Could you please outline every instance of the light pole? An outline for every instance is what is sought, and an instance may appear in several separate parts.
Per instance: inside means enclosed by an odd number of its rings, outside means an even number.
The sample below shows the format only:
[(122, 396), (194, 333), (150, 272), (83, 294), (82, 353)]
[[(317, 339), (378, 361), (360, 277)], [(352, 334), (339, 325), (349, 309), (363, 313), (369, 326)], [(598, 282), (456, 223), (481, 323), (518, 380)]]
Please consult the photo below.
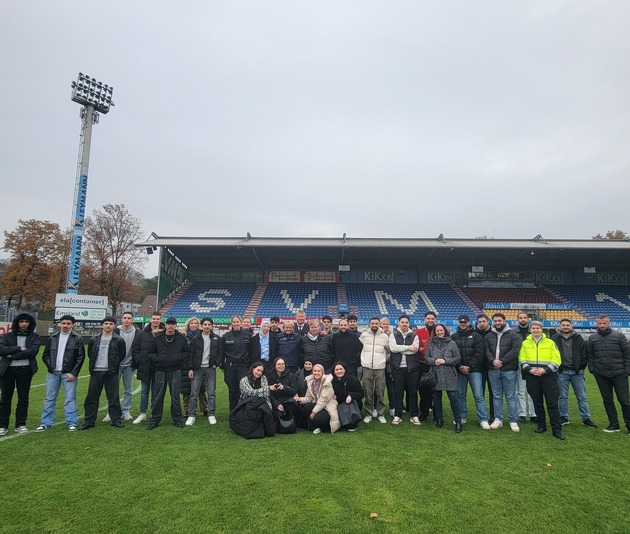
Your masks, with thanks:
[(82, 105), (80, 116), (82, 121), (80, 136), (79, 154), (75, 187), (73, 210), (71, 225), (73, 229), (70, 256), (66, 286), (66, 293), (78, 294), (80, 268), (87, 188), (88, 171), (92, 129), (92, 125), (98, 123), (100, 113), (106, 114), (114, 104), (112, 100), (113, 88), (79, 72), (77, 81), (72, 83), (72, 100)]

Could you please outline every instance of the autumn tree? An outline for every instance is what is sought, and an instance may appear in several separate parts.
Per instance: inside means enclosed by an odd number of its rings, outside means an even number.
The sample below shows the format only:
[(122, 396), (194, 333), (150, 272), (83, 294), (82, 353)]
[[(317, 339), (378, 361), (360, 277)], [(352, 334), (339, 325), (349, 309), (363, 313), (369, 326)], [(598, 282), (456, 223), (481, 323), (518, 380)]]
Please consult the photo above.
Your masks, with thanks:
[(4, 249), (11, 255), (1, 280), (3, 291), (7, 296), (9, 307), (14, 300), (19, 309), (25, 301), (31, 302), (41, 309), (50, 309), (54, 307), (55, 294), (62, 291), (65, 285), (65, 277), (69, 247), (69, 234), (62, 232), (58, 224), (47, 221), (31, 219), (18, 221), (18, 225), (12, 232), (4, 231)]
[(144, 249), (135, 247), (134, 243), (142, 240), (144, 236), (141, 221), (130, 213), (123, 204), (108, 204), (93, 212), (85, 221), (84, 243), (79, 284), (81, 293), (107, 296), (111, 307), (115, 314), (120, 303), (127, 301), (138, 301), (142, 295), (142, 288), (140, 282), (142, 269), (147, 259)]
[(605, 235), (598, 234), (592, 238), (595, 240), (625, 240), (629, 238), (628, 234), (621, 230), (613, 230), (615, 231), (608, 230)]

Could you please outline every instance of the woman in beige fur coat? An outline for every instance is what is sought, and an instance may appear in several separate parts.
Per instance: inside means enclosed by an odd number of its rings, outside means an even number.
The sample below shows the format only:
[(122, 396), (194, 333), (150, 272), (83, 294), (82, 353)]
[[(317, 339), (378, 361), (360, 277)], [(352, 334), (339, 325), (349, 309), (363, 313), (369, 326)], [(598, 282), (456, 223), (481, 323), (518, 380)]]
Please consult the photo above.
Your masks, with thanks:
[(324, 367), (318, 364), (313, 366), (312, 374), (306, 378), (307, 390), (304, 397), (295, 396), (294, 398), (300, 405), (299, 413), (297, 422), (298, 426), (311, 430), (312, 429), (314, 434), (318, 434), (329, 428), (332, 434), (340, 428), (340, 423), (337, 410), (337, 402), (334, 398), (334, 391), (332, 385), (333, 376), (324, 374)]

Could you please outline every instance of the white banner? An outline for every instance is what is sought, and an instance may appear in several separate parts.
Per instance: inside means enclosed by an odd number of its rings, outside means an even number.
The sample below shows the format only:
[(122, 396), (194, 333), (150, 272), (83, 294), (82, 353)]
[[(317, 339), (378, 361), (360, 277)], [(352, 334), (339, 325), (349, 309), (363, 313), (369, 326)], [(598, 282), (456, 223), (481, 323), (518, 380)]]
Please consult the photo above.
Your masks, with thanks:
[(61, 294), (56, 294), (55, 307), (58, 308), (70, 308), (93, 309), (101, 309), (106, 310), (108, 305), (108, 297), (104, 296), (89, 295)]
[(56, 320), (60, 318), (64, 315), (71, 315), (78, 321), (99, 321), (105, 318), (107, 314), (107, 309), (71, 308), (55, 308), (55, 318)]

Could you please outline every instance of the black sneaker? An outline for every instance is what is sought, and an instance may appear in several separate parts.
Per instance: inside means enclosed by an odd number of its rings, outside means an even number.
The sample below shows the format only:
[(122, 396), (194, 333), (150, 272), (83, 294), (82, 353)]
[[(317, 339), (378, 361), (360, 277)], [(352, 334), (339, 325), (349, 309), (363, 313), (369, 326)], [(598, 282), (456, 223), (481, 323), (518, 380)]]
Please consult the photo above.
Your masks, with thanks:
[(583, 425), (588, 427), (591, 428), (598, 428), (596, 424), (590, 419), (586, 418), (588, 419), (583, 420), (582, 423)]
[(620, 432), (620, 428), (618, 424), (610, 424), (606, 429), (605, 427), (604, 432), (611, 433), (616, 432)]
[(526, 416), (520, 416), (518, 420), (518, 422), (523, 424), (527, 422), (527, 420)]
[(561, 425), (568, 425), (569, 423), (569, 419), (564, 417), (561, 417), (560, 419)]
[(529, 419), (530, 423), (534, 423), (537, 424), (538, 422), (536, 417), (535, 416), (531, 416)]

